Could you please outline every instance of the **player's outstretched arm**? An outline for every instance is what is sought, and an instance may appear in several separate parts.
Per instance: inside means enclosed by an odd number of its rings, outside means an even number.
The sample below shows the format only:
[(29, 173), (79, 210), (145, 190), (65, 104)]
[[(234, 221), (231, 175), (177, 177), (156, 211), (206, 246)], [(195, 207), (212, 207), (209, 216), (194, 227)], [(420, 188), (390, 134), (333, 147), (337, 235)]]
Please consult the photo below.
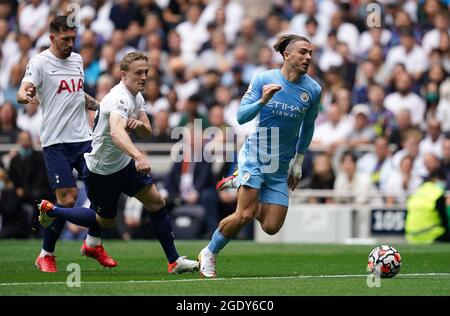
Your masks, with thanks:
[[(262, 93), (254, 92), (250, 91), (242, 98), (240, 106), (237, 115), (237, 120), (239, 124), (243, 124), (248, 122), (255, 118), (259, 112), (262, 106), (263, 106), (272, 98), (275, 93), (281, 89), (281, 86), (277, 84), (270, 84), (262, 86)], [(261, 97), (255, 101), (257, 95), (261, 95)], [(257, 89), (253, 88), (249, 88), (252, 89)]]
[(17, 98), (17, 102), (21, 104), (26, 104), (32, 101), (33, 98), (36, 94), (36, 87), (30, 82), (23, 82), (20, 87), (16, 97)]
[(96, 111), (99, 109), (100, 105), (100, 103), (95, 99), (91, 96), (89, 94), (85, 93), (85, 107), (87, 110)]
[(151, 171), (150, 165), (144, 156), (133, 143), (127, 132), (127, 119), (124, 118), (117, 113), (111, 112), (109, 121), (110, 125), (110, 134), (113, 141), (122, 151), (131, 157), (136, 161), (136, 167), (137, 171), (141, 173), (147, 174)]

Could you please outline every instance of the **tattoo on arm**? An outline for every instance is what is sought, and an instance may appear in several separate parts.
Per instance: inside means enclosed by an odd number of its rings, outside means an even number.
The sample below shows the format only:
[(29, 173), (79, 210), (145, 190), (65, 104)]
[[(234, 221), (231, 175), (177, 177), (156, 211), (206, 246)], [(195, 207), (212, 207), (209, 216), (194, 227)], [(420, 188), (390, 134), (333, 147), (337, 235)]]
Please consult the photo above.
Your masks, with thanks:
[(100, 105), (100, 103), (92, 97), (86, 93), (85, 94), (85, 108), (88, 110), (95, 111), (99, 109)]

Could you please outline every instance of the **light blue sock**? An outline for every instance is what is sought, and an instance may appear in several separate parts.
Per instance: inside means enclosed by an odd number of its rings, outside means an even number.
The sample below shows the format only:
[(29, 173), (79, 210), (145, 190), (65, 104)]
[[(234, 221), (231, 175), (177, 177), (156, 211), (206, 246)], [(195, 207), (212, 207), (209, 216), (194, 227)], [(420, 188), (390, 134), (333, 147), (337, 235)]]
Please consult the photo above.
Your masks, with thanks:
[(211, 240), (207, 247), (208, 247), (211, 252), (215, 255), (217, 254), (229, 243), (230, 239), (225, 238), (220, 232), (217, 228), (214, 233)]

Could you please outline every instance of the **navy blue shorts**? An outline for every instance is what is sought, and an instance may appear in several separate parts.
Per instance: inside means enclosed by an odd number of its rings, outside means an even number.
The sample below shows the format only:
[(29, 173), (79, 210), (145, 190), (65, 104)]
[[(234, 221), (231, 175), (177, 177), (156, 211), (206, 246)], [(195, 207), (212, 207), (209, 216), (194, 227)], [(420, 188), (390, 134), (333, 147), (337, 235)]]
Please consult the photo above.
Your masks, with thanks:
[(118, 201), (121, 193), (124, 193), (131, 197), (135, 196), (138, 192), (146, 186), (155, 183), (151, 176), (138, 173), (135, 166), (135, 161), (132, 159), (128, 165), (123, 169), (115, 173), (108, 175), (101, 175), (88, 171), (86, 182), (88, 197), (91, 202), (90, 208), (94, 210), (99, 216), (107, 218), (115, 218), (117, 213)]
[(52, 189), (54, 190), (62, 188), (67, 188), (76, 187), (76, 180), (73, 174), (73, 169), (77, 170), (79, 179), (84, 181), (87, 175), (85, 166), (86, 164), (84, 157), (84, 153), (92, 151), (91, 141), (85, 141), (87, 142), (67, 143), (55, 144), (43, 148), (43, 154), (49, 180)]

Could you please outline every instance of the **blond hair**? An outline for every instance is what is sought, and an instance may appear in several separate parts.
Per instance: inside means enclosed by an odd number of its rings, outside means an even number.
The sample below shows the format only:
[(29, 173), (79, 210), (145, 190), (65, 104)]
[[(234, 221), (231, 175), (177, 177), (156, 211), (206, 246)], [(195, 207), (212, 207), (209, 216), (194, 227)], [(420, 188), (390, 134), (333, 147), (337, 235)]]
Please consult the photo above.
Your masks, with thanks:
[(148, 58), (144, 53), (137, 51), (133, 52), (131, 52), (125, 55), (120, 64), (120, 70), (123, 71), (128, 71), (129, 69), (129, 65), (133, 62), (139, 60), (144, 60), (147, 62), (148, 62)]

